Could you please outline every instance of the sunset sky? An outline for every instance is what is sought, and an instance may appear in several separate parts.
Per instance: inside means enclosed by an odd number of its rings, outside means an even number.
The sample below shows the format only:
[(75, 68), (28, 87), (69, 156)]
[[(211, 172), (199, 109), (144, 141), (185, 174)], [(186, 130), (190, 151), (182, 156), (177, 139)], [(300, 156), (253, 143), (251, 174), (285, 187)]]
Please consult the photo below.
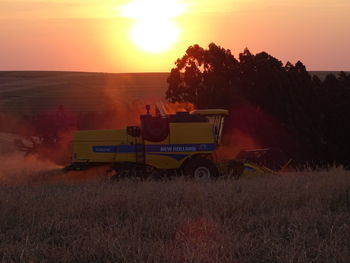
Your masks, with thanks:
[(211, 41), (230, 50), (236, 56), (247, 46), (253, 53), (266, 51), (284, 62), (301, 60), (309, 70), (350, 70), (350, 0), (344, 0), (215, 0), (45, 0), (0, 0), (0, 70), (65, 70), (107, 72), (168, 72), (173, 66), (176, 59), (182, 56), (189, 45), (198, 44), (206, 48)]

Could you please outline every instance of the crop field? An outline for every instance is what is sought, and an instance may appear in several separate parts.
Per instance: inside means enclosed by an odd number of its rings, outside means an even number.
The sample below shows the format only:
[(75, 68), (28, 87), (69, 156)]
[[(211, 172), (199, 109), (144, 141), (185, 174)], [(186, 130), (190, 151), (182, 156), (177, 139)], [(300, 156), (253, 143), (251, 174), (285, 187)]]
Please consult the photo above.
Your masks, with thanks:
[(40, 113), (61, 105), (75, 112), (102, 111), (114, 105), (136, 105), (155, 102), (165, 97), (167, 73), (122, 74), (67, 72), (0, 72), (0, 112), (7, 117), (0, 116), (0, 262), (194, 262), (254, 262), (350, 262), (350, 172), (337, 167), (327, 171), (283, 172), (276, 175), (251, 173), (236, 180), (224, 177), (216, 180), (196, 180), (182, 177), (167, 179), (153, 179), (143, 180), (132, 178), (113, 181), (107, 179), (104, 168), (83, 172), (62, 173), (62, 167), (50, 161), (31, 156), (25, 157), (12, 143), (21, 136), (14, 130), (1, 130), (17, 121), (13, 117)]
[(54, 183), (36, 181), (30, 184), (0, 185), (0, 262), (7, 262), (350, 262), (350, 173), (337, 169), (330, 172), (314, 173), (284, 174), (280, 176), (251, 177), (238, 180), (197, 181), (180, 178), (169, 181), (139, 181), (126, 179), (118, 182), (82, 181), (68, 182), (63, 179)]

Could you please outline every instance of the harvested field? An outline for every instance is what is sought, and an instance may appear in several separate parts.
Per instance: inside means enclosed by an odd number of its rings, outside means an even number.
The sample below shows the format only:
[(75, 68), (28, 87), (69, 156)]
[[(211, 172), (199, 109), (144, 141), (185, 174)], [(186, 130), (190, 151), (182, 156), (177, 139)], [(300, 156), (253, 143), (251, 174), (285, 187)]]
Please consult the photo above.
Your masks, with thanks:
[(100, 111), (106, 110), (114, 104), (128, 105), (140, 100), (147, 102), (151, 102), (159, 100), (163, 98), (166, 90), (166, 79), (169, 73), (130, 73), (126, 74), (100, 73), (34, 71), (12, 72), (0, 71), (0, 110), (4, 112), (22, 114), (33, 114), (51, 109), (61, 105), (75, 112)]
[(2, 262), (350, 262), (350, 174), (338, 168), (330, 172), (290, 174), (252, 178), (244, 178), (238, 181), (220, 180), (213, 182), (185, 180), (181, 178), (170, 181), (142, 181), (124, 180), (117, 182), (94, 182), (90, 181), (75, 183), (64, 182), (48, 184), (39, 184), (1, 185), (0, 190), (0, 257)]

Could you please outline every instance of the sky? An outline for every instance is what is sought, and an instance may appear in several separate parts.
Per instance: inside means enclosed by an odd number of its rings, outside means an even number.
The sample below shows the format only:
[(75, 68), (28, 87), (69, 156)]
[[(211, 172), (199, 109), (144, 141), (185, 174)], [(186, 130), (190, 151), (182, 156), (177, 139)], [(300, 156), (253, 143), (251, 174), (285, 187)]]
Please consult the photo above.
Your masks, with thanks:
[(0, 0), (0, 70), (49, 70), (107, 72), (169, 72), (177, 58), (182, 57), (188, 46), (195, 44), (206, 47), (212, 42), (232, 51), (236, 58), (246, 47), (253, 53), (265, 51), (286, 63), (288, 61), (294, 63), (299, 60), (305, 64), (308, 70), (350, 71), (350, 0), (344, 0), (217, 0), (70, 0)]

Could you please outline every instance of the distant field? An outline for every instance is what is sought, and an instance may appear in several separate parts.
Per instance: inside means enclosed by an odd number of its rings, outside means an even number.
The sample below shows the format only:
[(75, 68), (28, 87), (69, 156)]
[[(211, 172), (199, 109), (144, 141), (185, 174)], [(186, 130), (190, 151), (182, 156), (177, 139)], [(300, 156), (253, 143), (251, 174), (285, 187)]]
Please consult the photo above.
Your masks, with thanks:
[(6, 72), (4, 71), (0, 73), (0, 111), (5, 112), (24, 114), (36, 113), (62, 105), (76, 112), (87, 111), (96, 111), (103, 110), (113, 104), (120, 102), (131, 104), (135, 101), (139, 100), (146, 101), (154, 101), (163, 98), (166, 88), (166, 79), (169, 73), (137, 73), (123, 74), (101, 73), (67, 72), (25, 72)]
[[(124, 74), (102, 73), (66, 72), (16, 71), (0, 71), (0, 111), (5, 112), (24, 114), (30, 114), (39, 112), (54, 108), (60, 105), (77, 112), (96, 111), (104, 110), (111, 105), (120, 103), (127, 104), (132, 104), (136, 101), (140, 101), (141, 103), (154, 102), (164, 98), (167, 87), (166, 79), (170, 73), (136, 73)], [(328, 73), (338, 73), (336, 72), (316, 71), (309, 73), (318, 75), (320, 78), (324, 78)]]

